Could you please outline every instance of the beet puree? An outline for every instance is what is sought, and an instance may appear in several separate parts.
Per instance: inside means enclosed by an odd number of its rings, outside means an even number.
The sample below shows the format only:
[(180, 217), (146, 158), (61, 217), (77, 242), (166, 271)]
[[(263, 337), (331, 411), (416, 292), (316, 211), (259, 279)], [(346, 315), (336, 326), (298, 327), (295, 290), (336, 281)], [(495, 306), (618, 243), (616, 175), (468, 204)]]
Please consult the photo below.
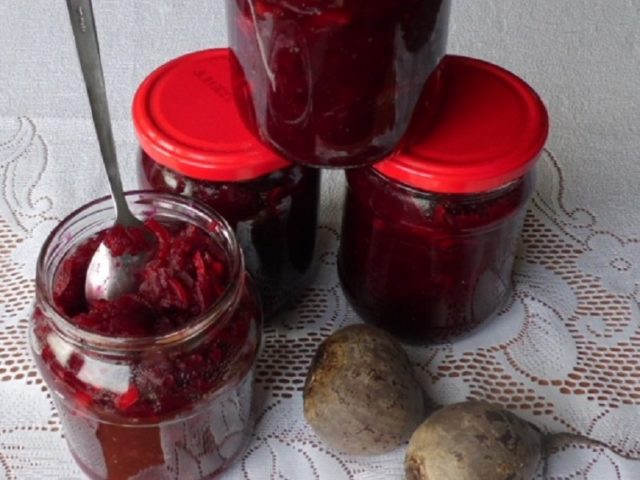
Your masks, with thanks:
[(207, 233), (193, 225), (167, 227), (154, 220), (147, 220), (146, 225), (155, 236), (158, 246), (139, 274), (137, 290), (110, 301), (97, 301), (89, 308), (84, 295), (84, 286), (87, 268), (98, 245), (104, 241), (115, 257), (126, 254), (133, 255), (150, 247), (141, 229), (130, 229), (120, 226), (101, 232), (78, 247), (63, 264), (54, 281), (54, 303), (75, 325), (92, 332), (120, 336), (148, 336), (165, 334), (183, 326), (191, 319), (201, 314), (217, 300), (224, 291), (229, 278), (223, 251)]
[(290, 303), (308, 284), (311, 277), (314, 257), (320, 189), (320, 171), (295, 165), (251, 180), (231, 182), (218, 182), (192, 178), (159, 164), (143, 151), (141, 155), (140, 174), (143, 188), (184, 195), (201, 201), (221, 214), (233, 228), (245, 255), (246, 268), (252, 276), (259, 290), (267, 318)]
[[(209, 224), (212, 234), (200, 226), (172, 220), (169, 224), (150, 219), (146, 224), (156, 236), (157, 248), (140, 273), (137, 290), (110, 301), (99, 301), (89, 306), (84, 296), (84, 284), (87, 266), (97, 246), (104, 240), (118, 254), (132, 253), (145, 246), (143, 238), (119, 227), (99, 232), (75, 247), (51, 274), (50, 304), (39, 294), (32, 320), (32, 346), (38, 366), (53, 394), (72, 454), (85, 473), (94, 479), (173, 478), (212, 478), (229, 465), (241, 451), (250, 433), (253, 375), (260, 335), (261, 310), (255, 292), (242, 267), (241, 254), (228, 226), (214, 222)], [(230, 235), (232, 246), (224, 244), (214, 231), (222, 229)]]

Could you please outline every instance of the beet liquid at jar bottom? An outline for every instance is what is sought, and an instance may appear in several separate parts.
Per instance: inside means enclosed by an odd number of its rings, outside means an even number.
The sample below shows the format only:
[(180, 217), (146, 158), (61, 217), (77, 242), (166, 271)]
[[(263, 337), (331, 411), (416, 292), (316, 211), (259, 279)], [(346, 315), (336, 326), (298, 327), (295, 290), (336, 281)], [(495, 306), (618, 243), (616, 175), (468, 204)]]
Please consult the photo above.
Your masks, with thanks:
[(213, 479), (235, 461), (244, 450), (251, 436), (245, 426), (252, 424), (251, 401), (253, 378), (251, 373), (236, 387), (218, 394), (209, 407), (154, 425), (114, 423), (83, 413), (59, 399), (55, 401), (71, 453), (83, 472), (93, 480), (111, 479), (161, 480), (166, 479)]

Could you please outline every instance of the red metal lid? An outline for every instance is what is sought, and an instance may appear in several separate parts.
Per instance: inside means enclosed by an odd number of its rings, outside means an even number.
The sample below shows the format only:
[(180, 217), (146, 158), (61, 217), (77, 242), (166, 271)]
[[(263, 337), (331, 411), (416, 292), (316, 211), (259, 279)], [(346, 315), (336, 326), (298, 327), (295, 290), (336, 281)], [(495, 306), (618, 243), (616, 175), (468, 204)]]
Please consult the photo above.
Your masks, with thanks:
[(495, 189), (521, 176), (533, 167), (548, 137), (549, 121), (545, 106), (534, 90), (520, 78), (498, 66), (480, 60), (459, 56), (448, 56), (443, 60), (444, 90), (436, 120), (426, 121), (427, 110), (419, 107), (401, 148), (395, 155), (375, 165), (374, 168), (387, 177), (420, 190), (444, 193), (476, 193)]
[(252, 179), (292, 165), (260, 142), (246, 127), (235, 104), (231, 76), (231, 56), (228, 49), (211, 49), (188, 54), (175, 59), (158, 68), (145, 79), (136, 92), (133, 103), (133, 119), (137, 137), (143, 150), (157, 162), (171, 169), (193, 178), (215, 181), (240, 181)]

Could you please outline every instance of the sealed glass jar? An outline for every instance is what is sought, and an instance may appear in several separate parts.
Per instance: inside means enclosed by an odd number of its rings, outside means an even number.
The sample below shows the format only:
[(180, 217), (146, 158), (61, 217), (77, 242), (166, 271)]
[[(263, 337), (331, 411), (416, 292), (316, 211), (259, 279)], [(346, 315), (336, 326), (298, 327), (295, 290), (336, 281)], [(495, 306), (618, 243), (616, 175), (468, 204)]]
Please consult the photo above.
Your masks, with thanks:
[(146, 223), (158, 237), (158, 247), (139, 278), (139, 290), (110, 301), (99, 301), (89, 306), (84, 298), (84, 281), (87, 265), (99, 242), (107, 238), (125, 241), (121, 231), (110, 230), (116, 237), (104, 233), (113, 223), (114, 215), (110, 198), (97, 200), (72, 213), (49, 235), (38, 258), (35, 306), (30, 325), (30, 345), (39, 370), (51, 392), (69, 448), (82, 470), (91, 478), (115, 480), (150, 478), (156, 480), (182, 478), (210, 479), (226, 468), (242, 451), (251, 432), (253, 379), (261, 335), (261, 313), (258, 297), (244, 268), (242, 253), (229, 226), (218, 215), (192, 201), (171, 195), (139, 192), (128, 194), (130, 206), (138, 218), (153, 218)]
[(219, 49), (192, 53), (176, 59), (160, 67), (145, 79), (137, 91), (133, 105), (133, 115), (136, 132), (142, 148), (139, 166), (140, 186), (157, 191), (175, 193), (198, 199), (223, 215), (233, 228), (244, 251), (247, 268), (254, 278), (262, 297), (266, 316), (270, 315), (292, 300), (309, 282), (312, 278), (320, 186), (320, 173), (313, 169), (290, 163), (261, 143), (247, 129), (236, 108), (231, 80), (229, 50)]
[(409, 342), (420, 342), (458, 332), (487, 319), (499, 310), (510, 292), (511, 276), (518, 238), (534, 184), (534, 166), (548, 135), (548, 120), (545, 107), (534, 91), (516, 76), (496, 66), (474, 59), (451, 56), (444, 59), (445, 92), (437, 122), (426, 132), (419, 113), (408, 134), (406, 145), (397, 155), (374, 166), (347, 172), (348, 184), (338, 264), (341, 282), (348, 299), (363, 319), (381, 326)]
[(382, 159), (394, 149), (405, 132), (425, 83), (430, 78), (423, 108), (430, 107), (437, 97), (440, 81), (436, 68), (445, 52), (450, 6), (449, 0), (227, 0), (229, 41), (237, 59), (234, 69), (240, 84), (245, 83), (241, 104), (246, 117), (254, 121), (261, 137), (294, 162), (319, 167), (351, 167), (365, 165)]

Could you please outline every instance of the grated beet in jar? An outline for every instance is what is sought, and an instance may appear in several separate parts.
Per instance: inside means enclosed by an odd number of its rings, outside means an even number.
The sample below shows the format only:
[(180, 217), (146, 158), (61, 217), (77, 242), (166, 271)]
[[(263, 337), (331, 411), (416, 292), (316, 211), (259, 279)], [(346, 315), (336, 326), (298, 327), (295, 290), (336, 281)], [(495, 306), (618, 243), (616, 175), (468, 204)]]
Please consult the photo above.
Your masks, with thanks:
[(156, 235), (157, 248), (140, 273), (136, 290), (109, 301), (100, 300), (89, 305), (83, 293), (87, 267), (99, 243), (105, 240), (115, 255), (133, 253), (146, 240), (123, 228), (110, 228), (114, 217), (109, 198), (99, 199), (72, 213), (51, 233), (42, 250), (37, 264), (36, 299), (30, 330), (30, 344), (39, 370), (51, 391), (70, 451), (83, 471), (92, 479), (122, 480), (143, 478), (164, 479), (184, 478), (209, 479), (226, 469), (244, 449), (252, 429), (252, 395), (256, 356), (260, 345), (262, 315), (258, 297), (244, 268), (242, 254), (229, 226), (217, 214), (188, 200), (163, 194), (143, 192), (128, 194), (130, 207)]
[(349, 301), (364, 320), (381, 326), (408, 342), (422, 342), (461, 331), (487, 319), (497, 312), (509, 294), (517, 242), (534, 184), (534, 166), (548, 135), (548, 119), (545, 107), (535, 92), (516, 76), (498, 67), (475, 59), (450, 56), (443, 61), (445, 88), (438, 120), (427, 130), (419, 112), (409, 131), (406, 144), (398, 154), (372, 167), (347, 171), (348, 184), (338, 264), (341, 283)]
[(316, 167), (354, 167), (373, 163), (390, 154), (404, 135), (424, 86), (428, 84), (421, 108), (436, 106), (441, 83), (437, 67), (444, 54), (448, 31), (450, 0), (227, 0), (229, 41), (235, 55), (234, 72), (244, 94), (239, 97), (244, 115), (264, 139), (292, 161)]
[(223, 215), (234, 230), (244, 252), (247, 269), (254, 278), (260, 292), (267, 317), (291, 302), (309, 283), (312, 279), (320, 186), (320, 173), (313, 169), (291, 164), (262, 144), (249, 131), (240, 117), (234, 101), (234, 91), (231, 80), (229, 51), (224, 49), (197, 52), (180, 57), (162, 66), (148, 76), (138, 89), (133, 104), (133, 115), (136, 132), (141, 145), (139, 176), (141, 186), (157, 191), (179, 194), (199, 200)]

